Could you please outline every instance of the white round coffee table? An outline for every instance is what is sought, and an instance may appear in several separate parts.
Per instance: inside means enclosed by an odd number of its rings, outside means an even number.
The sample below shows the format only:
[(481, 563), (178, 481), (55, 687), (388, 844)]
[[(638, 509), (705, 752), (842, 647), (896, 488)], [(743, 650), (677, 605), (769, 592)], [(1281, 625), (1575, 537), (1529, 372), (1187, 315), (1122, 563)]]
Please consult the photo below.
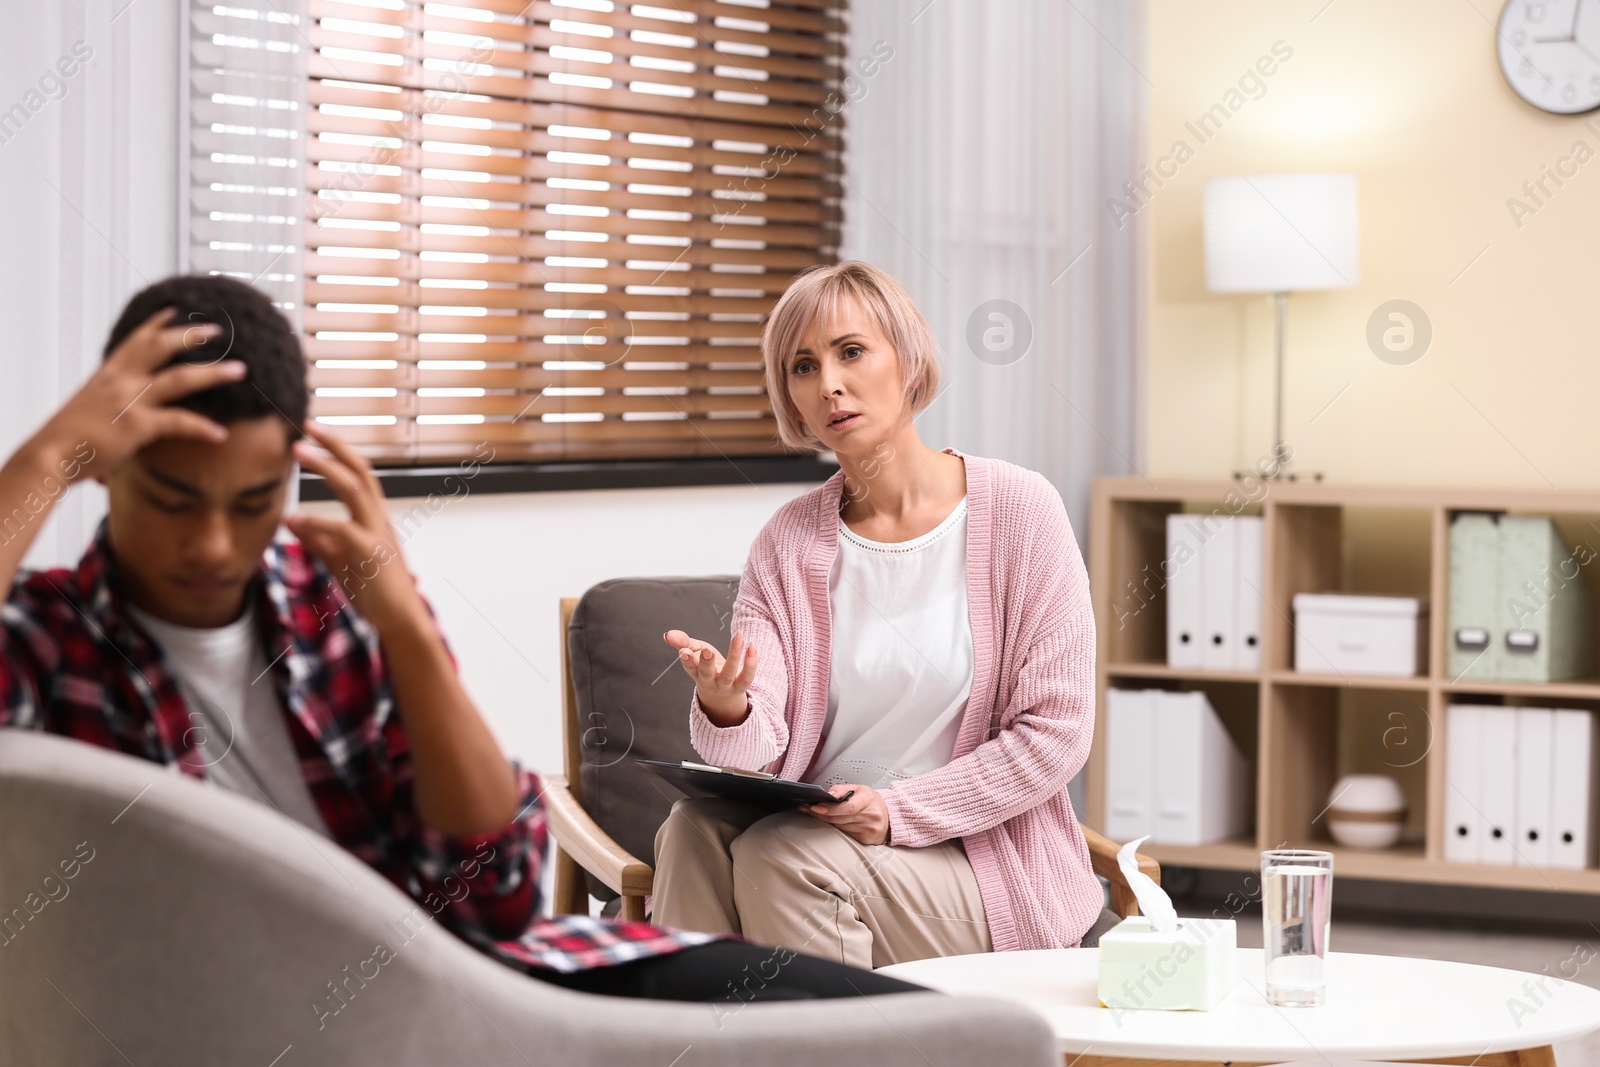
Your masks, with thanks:
[(1600, 1029), (1600, 990), (1539, 974), (1432, 960), (1343, 953), (1328, 954), (1326, 1004), (1318, 1008), (1276, 1008), (1263, 997), (1264, 960), (1260, 949), (1238, 949), (1238, 986), (1210, 1012), (1116, 1011), (1099, 1006), (1097, 996), (1098, 949), (1066, 949), (953, 956), (884, 967), (882, 973), (952, 994), (999, 997), (1024, 1003), (1049, 1020), (1071, 1065), (1089, 1067), (1108, 1059), (1253, 1064), (1290, 1060), (1367, 1059), (1475, 1063), (1480, 1067), (1530, 1067), (1555, 1063), (1550, 1044)]

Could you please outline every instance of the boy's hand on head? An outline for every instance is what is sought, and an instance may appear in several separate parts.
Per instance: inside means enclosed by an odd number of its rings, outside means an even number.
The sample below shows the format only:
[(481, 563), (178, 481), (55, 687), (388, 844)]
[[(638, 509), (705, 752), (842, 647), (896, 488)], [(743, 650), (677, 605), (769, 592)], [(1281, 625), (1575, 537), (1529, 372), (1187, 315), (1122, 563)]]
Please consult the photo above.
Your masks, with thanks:
[(284, 519), (289, 529), (339, 579), (356, 609), (382, 633), (386, 628), (426, 618), (426, 609), (402, 558), (380, 484), (368, 461), (347, 443), (308, 420), (305, 429), (309, 440), (297, 441), (294, 448), (296, 458), (307, 469), (323, 477), (349, 512), (347, 520), (295, 512)]
[(175, 354), (199, 347), (222, 332), (215, 324), (169, 325), (176, 311), (170, 308), (153, 315), (126, 337), (87, 381), (32, 437), (28, 446), (43, 450), (52, 460), (84, 455), (83, 446), (88, 445), (87, 459), (74, 469), (68, 481), (80, 479), (85, 472), (101, 475), (115, 469), (147, 445), (161, 438), (177, 437), (219, 442), (227, 437), (227, 428), (193, 411), (169, 405), (171, 401), (214, 387), (242, 379), (247, 369), (239, 359), (165, 367)]

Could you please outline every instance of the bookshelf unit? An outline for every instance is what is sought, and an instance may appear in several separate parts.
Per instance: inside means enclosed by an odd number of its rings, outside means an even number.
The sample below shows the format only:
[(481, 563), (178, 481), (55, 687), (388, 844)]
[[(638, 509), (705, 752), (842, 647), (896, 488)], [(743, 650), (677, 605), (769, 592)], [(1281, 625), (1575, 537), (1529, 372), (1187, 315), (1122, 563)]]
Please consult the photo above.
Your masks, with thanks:
[[(1445, 708), (1456, 701), (1600, 709), (1600, 677), (1549, 683), (1452, 680), (1446, 672), (1449, 530), (1452, 514), (1462, 510), (1551, 515), (1569, 546), (1600, 548), (1600, 491), (1586, 492), (1150, 479), (1136, 476), (1095, 479), (1092, 491), (1088, 557), (1097, 628), (1096, 707), (1103, 709), (1109, 687), (1204, 690), (1248, 760), (1254, 777), (1254, 831), (1250, 836), (1201, 846), (1147, 844), (1141, 849), (1166, 865), (1254, 871), (1264, 848), (1315, 847), (1335, 852), (1337, 875), (1402, 882), (1600, 894), (1600, 871), (1453, 863), (1444, 861)], [(1263, 517), (1262, 665), (1259, 671), (1178, 670), (1166, 665), (1165, 518), (1175, 511)], [(1303, 674), (1293, 671), (1293, 594), (1329, 591), (1428, 598), (1425, 670), (1417, 677)], [(1379, 852), (1335, 846), (1322, 819), (1329, 792), (1342, 773), (1386, 773), (1400, 781), (1410, 808), (1405, 836), (1397, 847)], [(1103, 826), (1105, 803), (1104, 716), (1100, 714), (1085, 775), (1085, 817), (1091, 826)], [(1579, 571), (1600, 604), (1599, 558)]]

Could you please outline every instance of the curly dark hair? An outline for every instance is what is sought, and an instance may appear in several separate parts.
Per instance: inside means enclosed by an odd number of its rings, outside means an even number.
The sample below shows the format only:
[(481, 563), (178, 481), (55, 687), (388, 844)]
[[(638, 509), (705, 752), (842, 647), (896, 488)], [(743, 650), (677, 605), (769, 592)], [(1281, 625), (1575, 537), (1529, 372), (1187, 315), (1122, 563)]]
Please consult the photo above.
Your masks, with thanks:
[(277, 413), (289, 426), (291, 440), (301, 437), (309, 402), (306, 361), (294, 328), (263, 293), (244, 282), (218, 275), (177, 275), (155, 283), (136, 294), (125, 307), (106, 342), (103, 353), (106, 357), (135, 329), (162, 308), (177, 308), (171, 325), (215, 323), (223, 327), (222, 333), (208, 342), (179, 353), (170, 361), (206, 364), (236, 358), (248, 367), (245, 378), (198, 392), (172, 402), (223, 424)]

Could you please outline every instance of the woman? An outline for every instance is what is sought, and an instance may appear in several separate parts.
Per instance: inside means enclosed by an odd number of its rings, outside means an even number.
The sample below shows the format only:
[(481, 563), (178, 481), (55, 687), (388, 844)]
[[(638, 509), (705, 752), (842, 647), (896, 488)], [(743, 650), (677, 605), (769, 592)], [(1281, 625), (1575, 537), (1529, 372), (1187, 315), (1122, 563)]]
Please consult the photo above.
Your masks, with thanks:
[(665, 926), (729, 932), (864, 968), (952, 953), (1076, 946), (1099, 914), (1104, 899), (1065, 788), (1087, 757), (1092, 736), (1095, 635), (1085, 569), (1059, 495), (1042, 476), (1005, 463), (924, 446), (911, 419), (938, 393), (935, 344), (926, 321), (900, 286), (870, 264), (849, 261), (801, 273), (774, 308), (761, 339), (767, 387), (785, 444), (836, 453), (841, 472), (777, 511), (752, 546), (736, 602), (728, 655), (678, 629), (664, 634), (697, 686), (690, 710), (692, 745), (710, 764), (767, 770), (829, 786), (839, 803), (772, 815), (722, 799), (678, 802), (657, 837), (654, 919)]

